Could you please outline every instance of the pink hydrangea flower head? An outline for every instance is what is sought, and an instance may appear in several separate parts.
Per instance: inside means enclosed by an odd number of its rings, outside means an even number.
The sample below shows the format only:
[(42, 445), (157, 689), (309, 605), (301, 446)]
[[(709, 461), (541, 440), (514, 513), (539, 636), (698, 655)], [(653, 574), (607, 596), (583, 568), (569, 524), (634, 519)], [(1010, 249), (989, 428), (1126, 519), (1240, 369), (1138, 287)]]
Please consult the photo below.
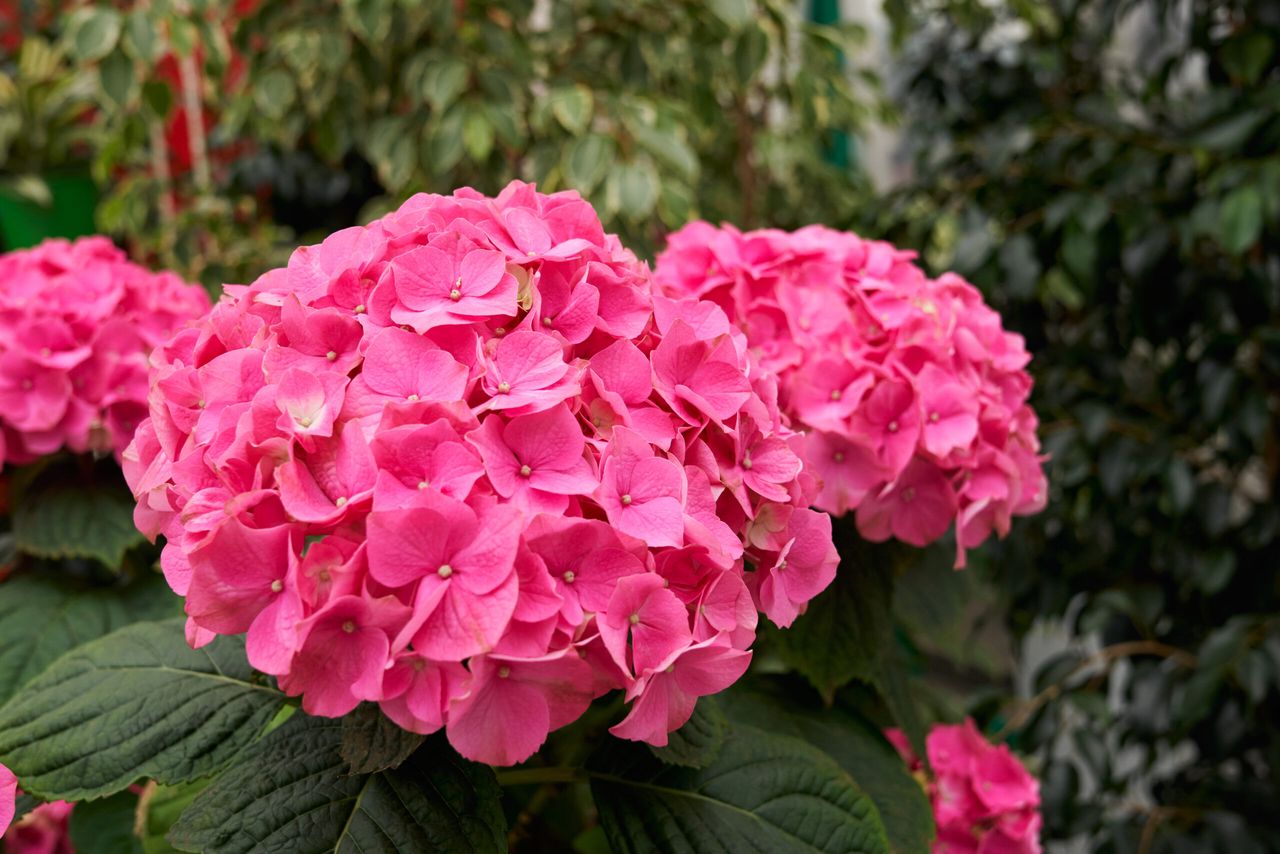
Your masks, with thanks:
[(720, 307), (693, 299), (653, 299), (649, 270), (602, 229), (593, 209), (575, 193), (544, 194), (516, 182), (493, 199), (464, 188), (451, 196), (419, 195), (371, 226), (339, 232), (247, 286), (230, 286), (200, 328), (173, 337), (154, 357), (147, 418), (123, 458), (142, 530), (166, 538), (161, 567), (185, 602), (192, 644), (243, 631), (252, 665), (270, 674), (312, 714), (338, 716), (369, 700), (405, 729), (425, 733), (441, 729), (464, 756), (498, 765), (521, 762), (605, 691), (622, 690), (632, 708), (617, 733), (658, 744), (688, 719), (698, 698), (724, 689), (745, 671), (761, 613), (784, 625), (830, 582), (836, 565), (827, 518), (806, 508), (816, 491), (794, 434), (778, 410), (775, 390)]
[[(858, 529), (870, 540), (897, 539), (921, 547), (956, 526), (957, 566), (963, 566), (965, 553), (993, 533), (1004, 536), (1013, 516), (1038, 512), (1044, 505), (1047, 491), (1034, 413), (1026, 402), (1033, 384), (1025, 369), (1029, 358), (1021, 337), (1006, 330), (975, 288), (951, 272), (930, 280), (913, 261), (913, 254), (845, 232), (813, 225), (791, 233), (769, 229), (746, 233), (694, 222), (672, 235), (658, 262), (654, 283), (668, 297), (698, 296), (719, 306), (745, 335), (763, 370), (776, 377), (780, 405), (792, 428), (805, 434), (802, 450), (823, 484), (814, 506), (836, 515), (855, 512)], [(679, 397), (677, 375), (694, 369), (713, 371), (713, 361), (683, 347), (665, 370), (666, 387), (683, 408), (698, 405)]]
[(128, 261), (125, 254), (104, 237), (87, 237), (72, 242), (53, 238), (37, 246), (0, 255), (0, 462), (24, 463), (64, 448), (77, 452), (112, 452), (119, 457), (147, 413), (149, 353), (181, 326), (209, 311), (209, 301), (203, 289), (167, 272), (154, 273)]
[[(0, 840), (6, 854), (74, 854), (69, 831), (69, 821), (74, 804), (60, 801), (41, 804), (21, 819), (11, 825)], [(0, 829), (4, 826), (0, 821)]]
[(981, 853), (1036, 854), (1041, 850), (1039, 834), (1042, 823), (1038, 782), (1004, 744), (994, 745), (984, 738), (970, 719), (959, 725), (936, 724), (925, 739), (932, 777), (925, 777), (924, 764), (914, 754), (905, 735), (899, 730), (888, 730), (886, 735), (914, 773), (924, 779), (933, 809), (937, 832), (933, 850), (937, 854)]

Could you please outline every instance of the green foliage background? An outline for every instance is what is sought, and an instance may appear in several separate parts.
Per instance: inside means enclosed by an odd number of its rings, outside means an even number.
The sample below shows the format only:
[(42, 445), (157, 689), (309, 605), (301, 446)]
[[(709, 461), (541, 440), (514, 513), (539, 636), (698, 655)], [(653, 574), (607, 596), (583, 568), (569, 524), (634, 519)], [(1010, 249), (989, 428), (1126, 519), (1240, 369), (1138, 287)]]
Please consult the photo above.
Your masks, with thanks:
[(902, 48), (900, 92), (904, 138), (914, 151), (915, 179), (865, 221), (867, 228), (923, 250), (931, 269), (955, 268), (979, 283), (1010, 326), (1028, 336), (1052, 490), (1048, 510), (981, 555), (1010, 605), (1009, 624), (1024, 633), (1036, 618), (1062, 618), (1075, 643), (1036, 675), (1037, 700), (1013, 708), (1009, 721), (1018, 745), (1041, 756), (1048, 839), (1082, 835), (1096, 851), (1262, 851), (1280, 848), (1280, 545), (1280, 67), (1280, 3), (1060, 0), (1050, 3), (891, 3)]

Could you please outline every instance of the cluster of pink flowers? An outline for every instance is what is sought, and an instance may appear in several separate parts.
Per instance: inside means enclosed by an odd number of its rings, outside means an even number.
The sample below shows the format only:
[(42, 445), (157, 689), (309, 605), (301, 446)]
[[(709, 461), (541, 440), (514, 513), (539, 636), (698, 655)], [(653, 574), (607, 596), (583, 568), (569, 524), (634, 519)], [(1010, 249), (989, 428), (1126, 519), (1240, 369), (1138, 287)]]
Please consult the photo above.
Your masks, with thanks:
[[(993, 745), (983, 738), (970, 719), (959, 725), (936, 724), (927, 737), (925, 744), (933, 779), (926, 783), (938, 829), (933, 854), (1040, 854), (1039, 835), (1042, 823), (1038, 782), (1005, 745)], [(914, 755), (904, 734), (898, 730), (890, 730), (887, 735), (914, 773), (923, 775), (925, 771), (919, 758)]]
[(1012, 516), (1039, 512), (1047, 498), (1036, 431), (1037, 418), (1026, 402), (1033, 383), (1024, 368), (1030, 359), (1021, 337), (1003, 330), (999, 315), (984, 303), (978, 290), (953, 273), (931, 280), (913, 262), (913, 253), (816, 225), (791, 233), (771, 229), (749, 232), (698, 222), (673, 233), (654, 273), (659, 290), (671, 296), (695, 296), (717, 303), (744, 332), (762, 367), (778, 376), (780, 405), (795, 429), (806, 432), (805, 457), (824, 482), (816, 506), (838, 516), (854, 510), (859, 531), (871, 541), (895, 538), (920, 547), (941, 537), (955, 521), (959, 566), (964, 564), (964, 550), (1009, 529)]
[(593, 209), (575, 193), (543, 194), (516, 182), (494, 200), (467, 189), (450, 196), (418, 195), (379, 222), (338, 232), (247, 286), (232, 286), (201, 327), (181, 332), (155, 355), (149, 414), (123, 458), (142, 531), (167, 537), (161, 564), (173, 589), (185, 597), (190, 641), (246, 631), (249, 660), (317, 715), (336, 716), (372, 700), (404, 728), (426, 733), (443, 727), (462, 755), (497, 765), (520, 762), (606, 690), (623, 688), (632, 707), (614, 734), (658, 744), (690, 717), (697, 697), (723, 690), (747, 668), (759, 610), (783, 626), (832, 580), (837, 562), (828, 516), (809, 509), (817, 490), (777, 409), (774, 379), (751, 364), (745, 340), (711, 302), (653, 298), (648, 270), (603, 230)]
[(71, 242), (53, 238), (32, 249), (0, 255), (0, 462), (23, 463), (66, 447), (76, 452), (123, 452), (147, 411), (148, 353), (184, 323), (205, 313), (210, 305), (204, 290), (168, 272), (154, 273), (132, 263), (105, 237), (88, 237)]
[(4, 766), (0, 764), (0, 849), (9, 854), (73, 854), (68, 829), (69, 817), (74, 805), (66, 802), (56, 802), (41, 804), (17, 822), (13, 823), (16, 810), (17, 778)]

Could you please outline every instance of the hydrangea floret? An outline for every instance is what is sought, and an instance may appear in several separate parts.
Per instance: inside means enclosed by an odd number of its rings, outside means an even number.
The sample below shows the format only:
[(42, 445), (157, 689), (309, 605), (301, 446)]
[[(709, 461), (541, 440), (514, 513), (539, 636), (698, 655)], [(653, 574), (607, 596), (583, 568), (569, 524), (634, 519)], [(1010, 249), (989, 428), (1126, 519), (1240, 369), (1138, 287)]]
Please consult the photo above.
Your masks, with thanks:
[(955, 524), (958, 566), (964, 565), (964, 553), (994, 533), (1005, 536), (1015, 515), (1038, 513), (1047, 499), (1035, 414), (1027, 402), (1033, 383), (1025, 368), (1030, 358), (1020, 335), (1003, 330), (999, 314), (985, 304), (979, 291), (953, 272), (931, 280), (913, 261), (914, 253), (817, 225), (790, 232), (769, 229), (749, 232), (697, 222), (674, 233), (658, 261), (654, 279), (660, 292), (672, 297), (696, 297), (716, 303), (745, 334), (761, 366), (778, 378), (779, 402), (793, 429), (805, 432), (804, 456), (824, 482), (816, 506), (838, 516), (853, 511), (862, 536), (876, 542), (893, 538), (919, 547), (934, 541)]
[(0, 838), (2, 838), (15, 816), (16, 810), (16, 802), (18, 783), (16, 776), (4, 765), (0, 765)]
[(155, 355), (149, 412), (124, 460), (142, 531), (167, 538), (161, 563), (172, 588), (185, 598), (190, 642), (247, 631), (248, 659), (316, 715), (339, 716), (370, 700), (404, 728), (424, 733), (442, 728), (463, 756), (493, 764), (519, 763), (609, 689), (623, 689), (630, 711), (612, 732), (658, 745), (690, 717), (697, 698), (726, 688), (746, 671), (760, 611), (784, 626), (835, 576), (830, 517), (809, 509), (817, 493), (778, 410), (773, 378), (754, 364), (742, 335), (711, 302), (653, 297), (648, 269), (604, 231), (593, 209), (574, 192), (544, 194), (516, 182), (492, 199), (465, 188), (451, 196), (417, 195), (380, 221), (336, 233), (248, 286), (231, 286), (202, 326), (181, 332)]
[(969, 718), (962, 725), (936, 724), (925, 738), (931, 775), (914, 754), (904, 733), (890, 729), (886, 734), (915, 774), (925, 780), (934, 815), (937, 832), (933, 854), (1039, 854), (1041, 824), (1039, 783), (1005, 745), (994, 745), (984, 738)]
[(72, 242), (53, 238), (35, 247), (0, 255), (0, 462), (24, 463), (59, 450), (121, 454), (147, 411), (149, 351), (172, 335), (176, 328), (208, 311), (210, 305), (204, 290), (169, 272), (152, 272), (127, 260), (125, 254), (104, 237), (87, 237)]

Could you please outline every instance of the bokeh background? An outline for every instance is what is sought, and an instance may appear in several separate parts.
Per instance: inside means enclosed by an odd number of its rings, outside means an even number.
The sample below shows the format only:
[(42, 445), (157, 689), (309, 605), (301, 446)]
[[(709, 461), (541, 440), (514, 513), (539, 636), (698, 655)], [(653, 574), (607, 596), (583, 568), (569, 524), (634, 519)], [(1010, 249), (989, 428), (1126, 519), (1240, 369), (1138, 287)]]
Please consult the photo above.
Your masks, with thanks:
[(1052, 489), (1049, 510), (975, 553), (968, 571), (952, 573), (946, 544), (917, 557), (897, 585), (896, 614), (913, 689), (939, 718), (967, 715), (1029, 756), (1042, 781), (1048, 846), (1059, 851), (1240, 852), (1280, 851), (1280, 151), (1280, 3), (1272, 0), (710, 0), (440, 0), (159, 0), (107, 3), (0, 2), (0, 235), (9, 249), (55, 234), (109, 233), (140, 262), (175, 269), (215, 290), (283, 263), (292, 247), (381, 214), (415, 192), (470, 186), (492, 193), (514, 177), (583, 192), (630, 247), (651, 259), (668, 232), (693, 218), (790, 228), (818, 221), (916, 249), (933, 275), (952, 268), (974, 281), (1030, 345)]

